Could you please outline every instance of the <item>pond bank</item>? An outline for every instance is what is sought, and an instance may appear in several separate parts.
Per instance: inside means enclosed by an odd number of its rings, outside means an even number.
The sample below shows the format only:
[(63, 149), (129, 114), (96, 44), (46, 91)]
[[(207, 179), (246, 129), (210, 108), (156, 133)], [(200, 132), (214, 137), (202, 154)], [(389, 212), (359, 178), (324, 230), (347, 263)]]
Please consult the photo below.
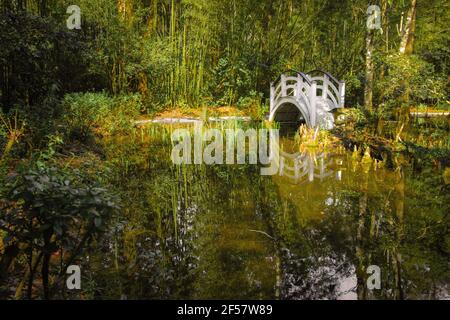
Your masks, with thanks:
[[(136, 126), (142, 126), (148, 124), (186, 124), (202, 122), (203, 121), (201, 118), (189, 117), (172, 117), (168, 118), (157, 118), (153, 119), (133, 121)], [(243, 116), (225, 116), (221, 117), (208, 117), (208, 122), (216, 122), (235, 121), (251, 122), (251, 117)]]
[(412, 112), (409, 114), (413, 117), (425, 118), (438, 117), (443, 117), (450, 116), (450, 112)]

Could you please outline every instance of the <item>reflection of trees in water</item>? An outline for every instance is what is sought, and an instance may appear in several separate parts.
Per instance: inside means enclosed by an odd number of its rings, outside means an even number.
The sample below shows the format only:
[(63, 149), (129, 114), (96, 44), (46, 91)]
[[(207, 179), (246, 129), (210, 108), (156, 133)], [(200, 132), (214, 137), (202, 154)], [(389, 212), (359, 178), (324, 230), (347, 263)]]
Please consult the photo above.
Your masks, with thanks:
[[(321, 250), (313, 249), (308, 249), (316, 252), (309, 252), (310, 256), (299, 256), (287, 249), (282, 250), (283, 268), (283, 279), (281, 285), (281, 298), (286, 299), (337, 299), (342, 294), (340, 281), (350, 277), (353, 269), (345, 257), (330, 251), (330, 248), (321, 248)], [(302, 254), (306, 254), (309, 250), (303, 250)]]
[[(440, 178), (411, 177), (402, 172), (390, 172), (374, 167), (346, 154), (329, 155), (297, 154), (299, 183), (293, 184), (291, 177), (261, 177), (259, 168), (252, 166), (188, 166), (178, 169), (168, 168), (163, 161), (135, 179), (124, 182), (124, 188), (130, 192), (128, 214), (123, 226), (128, 234), (126, 238), (119, 237), (118, 254), (118, 270), (111, 279), (114, 258), (107, 247), (104, 251), (108, 264), (95, 280), (101, 288), (108, 287), (103, 296), (118, 297), (117, 288), (120, 280), (121, 292), (130, 298), (233, 298), (332, 299), (346, 297), (366, 299), (375, 298), (391, 298), (442, 297), (449, 278), (445, 239), (447, 235), (443, 204), (450, 203), (448, 187), (443, 188)], [(380, 265), (382, 273), (382, 291), (368, 291), (365, 286), (367, 265)], [(289, 167), (296, 167), (288, 160)]]
[[(436, 298), (448, 296), (446, 287), (449, 277), (448, 267), (445, 256), (436, 248), (445, 236), (445, 223), (439, 220), (443, 218), (443, 209), (433, 205), (432, 197), (423, 197), (422, 190), (410, 189), (415, 195), (408, 201), (408, 188), (403, 171), (390, 172), (379, 169), (375, 171), (372, 164), (355, 162), (348, 159), (345, 171), (340, 182), (328, 179), (318, 185), (325, 190), (321, 195), (326, 195), (334, 199), (324, 205), (322, 218), (304, 222), (304, 215), (300, 203), (310, 201), (311, 192), (306, 185), (298, 187), (299, 193), (291, 193), (291, 199), (280, 197), (277, 208), (273, 210), (279, 213), (272, 217), (273, 234), (277, 237), (277, 250), (280, 261), (280, 298), (295, 299), (332, 299), (344, 297), (363, 299), (375, 299)], [(366, 284), (368, 276), (366, 272), (369, 265), (377, 265), (381, 267), (382, 285), (381, 290), (368, 290)], [(421, 177), (409, 178), (409, 183), (423, 185)], [(428, 191), (437, 194), (444, 195), (436, 182), (436, 188)], [(345, 294), (345, 287), (351, 291), (351, 295)], [(314, 200), (324, 203), (323, 198)], [(429, 207), (423, 201), (431, 202)]]

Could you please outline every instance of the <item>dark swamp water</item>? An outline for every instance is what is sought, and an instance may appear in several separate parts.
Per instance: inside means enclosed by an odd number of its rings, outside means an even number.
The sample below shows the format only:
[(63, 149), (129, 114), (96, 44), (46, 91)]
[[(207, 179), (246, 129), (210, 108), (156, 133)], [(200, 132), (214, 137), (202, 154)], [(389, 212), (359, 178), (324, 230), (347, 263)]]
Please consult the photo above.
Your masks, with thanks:
[[(273, 176), (261, 176), (258, 165), (173, 165), (170, 158), (172, 148), (171, 137), (174, 127), (154, 125), (136, 130), (134, 135), (105, 143), (108, 161), (121, 169), (116, 175), (116, 184), (124, 202), (121, 214), (113, 219), (110, 230), (84, 258), (83, 298), (174, 299), (385, 299), (448, 299), (450, 238), (448, 233), (449, 189), (442, 171), (433, 166), (414, 171), (406, 161), (396, 159), (394, 168), (387, 169), (383, 162), (376, 161), (362, 151), (349, 152), (338, 144), (311, 148), (299, 146), (298, 139), (283, 138), (281, 144), (286, 153), (298, 152), (295, 160), (286, 155), (282, 171)], [(379, 266), (381, 289), (369, 290), (366, 284), (368, 278), (367, 267)]]

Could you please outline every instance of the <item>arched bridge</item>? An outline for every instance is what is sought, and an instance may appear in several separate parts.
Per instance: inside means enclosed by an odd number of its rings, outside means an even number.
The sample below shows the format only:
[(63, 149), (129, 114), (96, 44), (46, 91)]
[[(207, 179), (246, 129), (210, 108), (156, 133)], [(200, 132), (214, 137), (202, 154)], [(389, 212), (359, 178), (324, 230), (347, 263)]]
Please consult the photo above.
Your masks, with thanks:
[(331, 112), (335, 109), (344, 107), (345, 99), (345, 82), (338, 80), (330, 74), (321, 70), (314, 70), (307, 74), (296, 71), (290, 71), (281, 75), (275, 82), (271, 83), (270, 102), (270, 121), (297, 123), (304, 123), (309, 127), (319, 127), (325, 129), (332, 129), (334, 125), (334, 118)]

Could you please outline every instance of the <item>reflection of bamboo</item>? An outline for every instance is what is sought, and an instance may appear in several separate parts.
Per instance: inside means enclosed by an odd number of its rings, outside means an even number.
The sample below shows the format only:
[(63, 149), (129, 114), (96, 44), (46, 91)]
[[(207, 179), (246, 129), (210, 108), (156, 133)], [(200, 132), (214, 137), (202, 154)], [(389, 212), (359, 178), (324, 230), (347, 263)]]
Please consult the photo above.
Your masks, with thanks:
[(275, 299), (278, 300), (280, 299), (281, 295), (280, 291), (281, 287), (282, 272), (281, 268), (281, 264), (278, 250), (276, 250), (276, 282)]
[(275, 238), (266, 232), (259, 230), (257, 230), (249, 229), (250, 232), (253, 232), (261, 234), (271, 240), (274, 245), (275, 258), (275, 272), (276, 276), (275, 285), (275, 300), (279, 300), (281, 296), (282, 276), (281, 260), (280, 258), (281, 254), (277, 244)]
[(365, 260), (363, 246), (363, 234), (365, 222), (365, 217), (367, 212), (368, 198), (368, 173), (363, 174), (363, 180), (362, 184), (361, 189), (363, 193), (359, 200), (359, 205), (358, 220), (356, 242), (356, 246), (357, 268), (356, 272), (357, 280), (357, 296), (359, 300), (365, 300), (367, 297), (366, 283)]
[[(394, 222), (396, 237), (396, 242), (399, 246), (402, 238), (403, 231), (404, 205), (405, 191), (404, 176), (401, 169), (397, 170), (398, 177), (397, 181), (395, 185), (395, 204), (396, 216), (397, 220), (395, 224)], [(394, 268), (395, 276), (394, 274), (395, 282), (395, 298), (403, 300), (404, 298), (404, 294), (402, 286), (401, 265), (401, 255), (398, 250), (398, 247), (395, 247), (392, 253), (393, 257)]]

